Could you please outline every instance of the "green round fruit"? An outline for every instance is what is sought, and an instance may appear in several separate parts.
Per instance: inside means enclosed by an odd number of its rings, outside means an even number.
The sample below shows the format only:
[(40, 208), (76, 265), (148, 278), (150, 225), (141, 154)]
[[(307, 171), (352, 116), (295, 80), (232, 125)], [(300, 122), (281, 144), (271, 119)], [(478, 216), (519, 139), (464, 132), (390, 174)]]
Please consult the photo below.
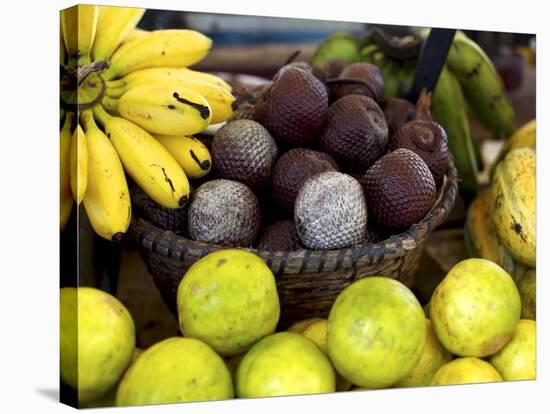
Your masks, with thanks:
[(358, 386), (368, 388), (382, 388), (390, 386), (408, 374), (418, 362), (423, 349), (426, 337), (426, 324), (423, 309), (413, 293), (402, 283), (386, 277), (368, 277), (357, 281), (345, 288), (338, 296), (330, 312), (327, 341), (327, 352), (337, 371), (350, 382)]
[(126, 372), (119, 386), (116, 396), (116, 405), (120, 406), (202, 401), (229, 399), (233, 397), (233, 389), (231, 375), (222, 358), (218, 355), (206, 344), (194, 338), (173, 337), (162, 341), (145, 350)]
[(536, 321), (524, 319), (519, 321), (511, 339), (500, 351), (490, 357), (489, 361), (499, 372), (505, 381), (518, 380), (529, 380), (536, 379)]
[(489, 382), (498, 382), (502, 381), (502, 377), (496, 369), (486, 361), (473, 357), (463, 357), (456, 359), (441, 366), (435, 374), (430, 385), (444, 385), (467, 384), (471, 384)]
[(452, 360), (453, 356), (450, 352), (445, 349), (434, 334), (432, 325), (430, 320), (426, 318), (427, 330), (426, 341), (420, 359), (416, 365), (408, 375), (396, 383), (394, 387), (412, 387), (425, 386), (429, 385), (436, 371), (444, 364)]
[(434, 291), (430, 303), (430, 315), (436, 335), (447, 350), (456, 355), (463, 356), (485, 357), (495, 353), (510, 339), (520, 318), (521, 310), (521, 303), (518, 290), (511, 276), (500, 267), (491, 261), (483, 259), (473, 258), (461, 261), (451, 268), (449, 272)]
[(237, 396), (243, 398), (307, 394), (335, 392), (335, 374), (328, 358), (315, 343), (299, 334), (292, 332), (280, 332), (262, 339), (249, 350), (238, 367), (236, 385)]
[(258, 340), (274, 332), (280, 316), (279, 300), (274, 275), (264, 261), (254, 254), (243, 250), (228, 249), (211, 253), (192, 265), (184, 276), (178, 288), (177, 299), (180, 329), (184, 336), (197, 338), (208, 344), (221, 355), (226, 356), (236, 355), (245, 352)]
[(61, 377), (64, 382), (78, 391), (79, 403), (85, 403), (102, 397), (115, 386), (130, 363), (135, 346), (135, 327), (132, 317), (124, 305), (113, 296), (105, 292), (94, 288), (84, 287), (75, 288), (67, 287), (60, 290), (60, 363)]
[(536, 269), (529, 269), (523, 276), (520, 280), (518, 284), (522, 305), (522, 313), (521, 315), (522, 319), (527, 319), (536, 320)]

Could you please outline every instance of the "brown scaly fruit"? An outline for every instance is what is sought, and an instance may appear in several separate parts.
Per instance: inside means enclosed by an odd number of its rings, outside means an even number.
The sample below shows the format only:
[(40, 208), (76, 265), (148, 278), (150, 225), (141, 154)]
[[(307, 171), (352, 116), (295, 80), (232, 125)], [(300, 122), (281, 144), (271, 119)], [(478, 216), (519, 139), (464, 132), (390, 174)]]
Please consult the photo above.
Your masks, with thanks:
[(384, 83), (383, 78), (377, 66), (369, 63), (352, 63), (345, 67), (341, 72), (337, 79), (329, 81), (329, 87), (331, 94), (331, 100), (335, 101), (345, 96), (353, 94), (364, 95), (374, 100), (378, 103), (383, 102), (384, 92)]
[(294, 148), (283, 154), (275, 164), (273, 170), (271, 180), (271, 198), (276, 208), (280, 210), (280, 215), (284, 217), (292, 217), (294, 213), (294, 205), (297, 194), (304, 182), (310, 177), (321, 172), (328, 171), (338, 171), (338, 166), (335, 160), (328, 154), (318, 151), (302, 148)]
[(214, 137), (211, 150), (213, 166), (219, 177), (242, 182), (255, 191), (263, 189), (270, 181), (272, 167), (277, 157), (277, 146), (269, 131), (256, 121), (243, 119), (229, 122), (217, 131)]
[(393, 97), (385, 102), (383, 109), (384, 114), (388, 127), (390, 141), (394, 134), (398, 131), (400, 127), (406, 123), (415, 119), (416, 115), (416, 106), (407, 100), (401, 98)]
[(435, 202), (436, 194), (436, 188), (434, 179), (426, 163), (416, 154), (408, 149), (400, 148), (382, 157), (365, 173), (362, 182), (369, 211), (369, 218), (376, 229), (395, 233), (407, 230), (412, 225), (420, 221), (429, 211)]
[(188, 214), (188, 228), (190, 237), (195, 240), (235, 247), (237, 246), (248, 247), (253, 245), (259, 231), (261, 219), (258, 199), (249, 187), (239, 182), (225, 179), (216, 179), (204, 183), (193, 193)]
[(335, 78), (339, 77), (342, 72), (349, 64), (349, 63), (343, 60), (339, 59), (333, 59), (326, 62), (319, 67), (325, 74), (327, 79)]
[(328, 171), (310, 177), (301, 187), (296, 200), (294, 212), (294, 220), (297, 232), (303, 246), (309, 249), (336, 249), (348, 247), (359, 244), (365, 240), (367, 224), (367, 210), (363, 193), (360, 183), (349, 175), (333, 171)]
[(269, 87), (265, 91), (255, 106), (257, 119), (272, 133), (276, 140), (280, 141), (292, 146), (302, 146), (316, 140), (325, 121), (328, 108), (328, 95), (325, 85), (310, 72), (294, 65), (286, 65), (278, 71)]
[(263, 231), (258, 241), (257, 248), (261, 250), (278, 251), (293, 251), (300, 248), (299, 240), (293, 220), (281, 220), (267, 225)]
[(388, 142), (388, 128), (382, 111), (376, 102), (369, 97), (358, 95), (349, 95), (341, 98), (330, 106), (327, 117), (327, 122), (320, 138), (321, 149), (331, 155), (350, 171), (365, 171), (385, 153)]

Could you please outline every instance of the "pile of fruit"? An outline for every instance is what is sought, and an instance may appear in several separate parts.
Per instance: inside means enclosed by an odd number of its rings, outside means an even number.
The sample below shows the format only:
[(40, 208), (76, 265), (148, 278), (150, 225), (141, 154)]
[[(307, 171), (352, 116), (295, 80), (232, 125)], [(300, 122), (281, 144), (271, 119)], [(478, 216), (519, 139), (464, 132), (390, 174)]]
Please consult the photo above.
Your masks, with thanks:
[[(516, 128), (516, 123), (514, 111), (505, 91), (503, 83), (491, 60), (479, 46), (462, 32), (458, 30), (451, 47), (445, 64), (433, 94), (433, 117), (446, 130), (449, 141), (449, 149), (453, 156), (460, 178), (461, 190), (470, 197), (476, 194), (479, 188), (478, 173), (482, 168), (482, 161), (479, 140), (472, 135), (468, 116), (472, 116), (497, 139), (509, 138)], [(429, 32), (425, 30), (416, 36), (393, 37), (382, 31), (376, 29), (359, 38), (346, 33), (336, 33), (329, 37), (318, 47), (311, 62), (314, 67), (321, 66), (330, 60), (337, 60), (348, 63), (365, 62), (374, 64), (379, 68), (385, 84), (384, 98), (388, 99), (408, 90), (412, 84), (417, 62), (423, 43)]]
[(211, 162), (208, 150), (191, 135), (204, 131), (209, 125), (223, 122), (232, 116), (234, 97), (228, 84), (218, 77), (186, 68), (204, 58), (212, 47), (211, 39), (194, 30), (161, 30), (149, 32), (134, 29), (146, 10), (136, 8), (80, 5), (61, 11), (61, 119), (60, 148), (60, 223), (62, 231), (67, 224), (74, 202), (83, 204), (91, 224), (97, 234), (108, 240), (120, 240), (129, 227), (132, 209), (126, 174), (157, 203), (167, 208), (176, 208), (187, 203), (190, 193), (189, 179), (201, 177), (210, 170)]
[(426, 314), (412, 291), (398, 281), (385, 277), (367, 277), (354, 282), (341, 292), (332, 306), (328, 319), (317, 318), (299, 321), (286, 330), (278, 328), (280, 306), (274, 275), (264, 262), (254, 254), (241, 249), (226, 249), (206, 255), (189, 269), (180, 283), (177, 293), (179, 327), (182, 335), (164, 339), (145, 350), (136, 348), (135, 329), (132, 317), (122, 303), (108, 293), (92, 288), (62, 288), (61, 293), (61, 377), (63, 382), (77, 390), (80, 407), (119, 406), (323, 393), (341, 391), (534, 379), (536, 375), (536, 325), (532, 319), (520, 319), (522, 299), (512, 277), (503, 269), (489, 260), (474, 258), (461, 261), (452, 268), (433, 293)]

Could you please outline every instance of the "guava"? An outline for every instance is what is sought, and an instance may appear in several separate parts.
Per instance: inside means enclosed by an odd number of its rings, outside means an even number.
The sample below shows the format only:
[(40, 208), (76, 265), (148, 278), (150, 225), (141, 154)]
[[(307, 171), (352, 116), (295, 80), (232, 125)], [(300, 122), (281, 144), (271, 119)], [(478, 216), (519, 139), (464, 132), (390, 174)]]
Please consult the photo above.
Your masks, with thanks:
[(209, 254), (192, 265), (184, 276), (178, 288), (177, 300), (180, 329), (184, 336), (200, 339), (209, 345), (222, 356), (231, 356), (245, 352), (258, 340), (274, 332), (280, 316), (279, 299), (274, 275), (264, 261), (257, 256), (244, 250), (226, 249)]
[(430, 320), (426, 318), (427, 328), (427, 332), (425, 344), (420, 358), (418, 362), (409, 374), (395, 384), (394, 387), (416, 387), (429, 385), (436, 371), (444, 364), (452, 360), (453, 356), (449, 351), (445, 349), (434, 334), (432, 325)]
[(426, 323), (423, 309), (413, 293), (401, 282), (385, 277), (367, 277), (352, 283), (340, 293), (331, 309), (328, 320), (327, 351), (330, 358), (337, 371), (346, 379), (355, 385), (364, 388), (382, 388), (391, 386), (409, 373), (417, 363), (422, 353), (426, 337)]
[(60, 367), (62, 380), (78, 392), (79, 403), (85, 403), (102, 397), (115, 386), (130, 363), (135, 347), (135, 328), (133, 320), (127, 309), (118, 299), (106, 292), (90, 287), (67, 287), (60, 290)]
[(522, 319), (517, 325), (513, 335), (509, 342), (498, 352), (490, 357), (489, 361), (499, 372), (505, 381), (519, 380), (531, 380), (536, 379), (536, 322), (532, 320)]
[(122, 379), (118, 388), (116, 396), (116, 405), (121, 406), (218, 400), (229, 399), (233, 397), (233, 388), (231, 376), (222, 358), (210, 347), (202, 341), (192, 338), (172, 337), (157, 343), (145, 350), (130, 367)]
[(328, 358), (314, 342), (295, 332), (279, 332), (262, 339), (249, 350), (241, 362), (237, 370), (236, 391), (238, 397), (246, 398), (291, 395), (326, 393), (335, 391), (335, 376), (333, 368)]
[(498, 371), (489, 363), (481, 359), (474, 357), (462, 357), (453, 360), (443, 365), (438, 369), (433, 378), (430, 385), (442, 385), (469, 384), (489, 382), (501, 382), (502, 378)]
[(491, 261), (485, 259), (471, 258), (462, 261), (453, 266), (445, 277), (436, 288), (430, 301), (430, 317), (437, 337), (446, 349), (458, 356), (485, 357), (495, 353), (505, 345), (511, 337), (520, 318), (521, 312), (521, 302), (519, 293), (515, 283), (510, 275), (499, 266)]

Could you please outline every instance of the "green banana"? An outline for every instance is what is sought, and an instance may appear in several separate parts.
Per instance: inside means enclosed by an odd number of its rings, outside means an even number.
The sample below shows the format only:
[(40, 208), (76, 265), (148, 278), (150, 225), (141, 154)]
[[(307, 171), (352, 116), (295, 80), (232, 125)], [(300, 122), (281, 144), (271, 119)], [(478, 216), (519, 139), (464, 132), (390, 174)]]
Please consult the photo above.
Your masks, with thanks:
[(473, 113), (482, 124), (498, 138), (508, 138), (516, 129), (516, 122), (513, 108), (505, 92), (504, 86), (500, 77), (489, 57), (485, 53), (476, 43), (461, 32), (457, 32), (447, 57), (446, 64), (459, 80), (466, 99)]
[(360, 60), (360, 56), (359, 41), (349, 33), (339, 32), (331, 35), (322, 42), (317, 48), (310, 62), (311, 66), (318, 67), (330, 60), (339, 59), (352, 63), (359, 62)]
[(472, 136), (461, 86), (456, 78), (445, 65), (444, 66), (433, 94), (431, 111), (435, 119), (446, 131), (448, 138), (448, 143), (449, 149), (453, 156), (456, 167), (459, 175), (460, 185), (461, 189), (471, 196), (477, 194), (478, 188), (477, 172), (479, 171)]

